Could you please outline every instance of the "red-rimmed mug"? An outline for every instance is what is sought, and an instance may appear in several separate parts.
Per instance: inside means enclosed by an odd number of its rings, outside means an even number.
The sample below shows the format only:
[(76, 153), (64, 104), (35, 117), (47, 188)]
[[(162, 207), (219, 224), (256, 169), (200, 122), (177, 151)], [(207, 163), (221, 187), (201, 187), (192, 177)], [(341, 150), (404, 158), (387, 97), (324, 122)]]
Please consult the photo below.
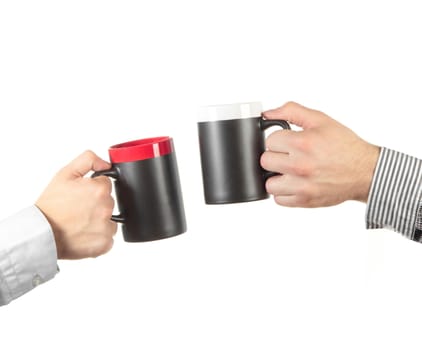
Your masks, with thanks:
[(108, 170), (95, 172), (92, 176), (108, 176), (115, 179), (115, 190), (120, 214), (112, 216), (112, 220), (121, 223), (124, 240), (128, 242), (140, 242), (151, 241), (171, 237), (185, 232), (187, 228), (181, 188), (174, 145), (172, 138), (167, 136), (136, 140), (119, 144), (109, 147), (109, 156), (112, 167)]

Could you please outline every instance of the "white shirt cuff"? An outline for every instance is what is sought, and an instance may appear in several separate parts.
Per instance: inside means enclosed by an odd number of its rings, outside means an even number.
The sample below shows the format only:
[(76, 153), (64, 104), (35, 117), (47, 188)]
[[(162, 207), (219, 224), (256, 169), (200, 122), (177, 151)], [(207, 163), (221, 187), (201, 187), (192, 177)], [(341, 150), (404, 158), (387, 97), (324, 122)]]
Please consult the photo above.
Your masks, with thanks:
[(53, 232), (46, 218), (36, 206), (31, 206), (8, 218), (0, 222), (0, 305), (6, 304), (34, 288), (40, 284), (53, 278), (57, 272), (57, 252)]

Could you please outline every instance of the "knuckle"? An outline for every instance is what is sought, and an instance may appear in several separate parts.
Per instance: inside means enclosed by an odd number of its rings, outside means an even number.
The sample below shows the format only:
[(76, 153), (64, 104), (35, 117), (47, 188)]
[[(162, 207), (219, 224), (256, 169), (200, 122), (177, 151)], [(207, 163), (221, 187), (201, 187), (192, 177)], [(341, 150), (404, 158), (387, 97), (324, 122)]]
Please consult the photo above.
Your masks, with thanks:
[(103, 238), (97, 242), (97, 245), (91, 249), (91, 253), (90, 256), (94, 258), (96, 258), (106, 253), (111, 250), (112, 246), (113, 248), (114, 240), (111, 238)]
[(287, 101), (285, 104), (285, 106), (297, 106), (297, 103), (293, 101)]
[(311, 151), (312, 147), (312, 142), (310, 138), (302, 133), (296, 135), (295, 147), (300, 151), (305, 152), (303, 153), (308, 153)]
[(104, 254), (110, 251), (112, 248), (114, 244), (114, 242), (113, 238), (111, 238), (106, 241), (105, 242), (103, 246), (102, 254)]
[(281, 206), (283, 205), (283, 201), (281, 196), (274, 196), (274, 200), (276, 204)]
[(290, 165), (290, 170), (292, 174), (302, 177), (309, 177), (313, 175), (314, 171), (315, 170), (313, 165), (309, 162), (301, 161), (296, 161)]
[(106, 192), (103, 186), (97, 186), (93, 192), (95, 199), (100, 200), (102, 201), (105, 196), (106, 196)]
[(114, 236), (117, 232), (118, 224), (112, 221), (111, 222), (111, 223), (109, 227), (111, 228), (109, 229), (110, 231), (111, 236)]
[(305, 167), (303, 164), (298, 163), (294, 163), (290, 165), (289, 170), (290, 173), (295, 175), (302, 176), (306, 172)]
[(88, 149), (84, 151), (81, 156), (85, 158), (91, 159), (95, 157), (96, 157), (95, 153), (91, 150)]
[(298, 188), (297, 193), (298, 202), (300, 206), (305, 207), (310, 207), (313, 200), (314, 200), (315, 196), (315, 192), (312, 186), (308, 184), (303, 184), (302, 186)]
[(274, 196), (274, 200), (277, 205), (284, 207), (292, 207), (294, 206), (291, 200), (292, 199), (287, 199), (286, 197), (282, 196)]
[(310, 197), (311, 190), (309, 185), (302, 183), (297, 189), (297, 195), (301, 197), (302, 198), (306, 198)]
[(287, 108), (291, 108), (297, 106), (297, 105), (298, 104), (293, 101), (289, 101), (287, 102), (286, 102), (284, 106)]
[(290, 114), (294, 113), (294, 112), (299, 106), (299, 104), (293, 101), (287, 101), (281, 108), (283, 109), (286, 114)]
[(113, 210), (113, 209), (108, 206), (103, 206), (103, 207), (98, 209), (99, 213), (98, 212), (98, 217), (102, 220), (110, 220)]
[(113, 248), (114, 242), (113, 238), (109, 238), (109, 239), (104, 241), (104, 243), (102, 247), (103, 248), (102, 250), (102, 254), (104, 254), (111, 250), (112, 246)]
[(100, 247), (96, 246), (97, 247), (91, 247), (88, 251), (87, 256), (92, 258), (96, 258), (100, 256), (101, 254), (102, 256), (101, 252)]
[(110, 237), (114, 236), (117, 231), (118, 226), (117, 223), (111, 220), (111, 216), (109, 216), (103, 223), (103, 227), (101, 231), (104, 236), (106, 237)]
[(104, 178), (100, 179), (100, 177), (96, 183), (96, 184), (93, 189), (93, 193), (96, 199), (100, 199), (103, 200), (108, 197), (110, 197), (110, 187), (111, 185), (108, 178)]

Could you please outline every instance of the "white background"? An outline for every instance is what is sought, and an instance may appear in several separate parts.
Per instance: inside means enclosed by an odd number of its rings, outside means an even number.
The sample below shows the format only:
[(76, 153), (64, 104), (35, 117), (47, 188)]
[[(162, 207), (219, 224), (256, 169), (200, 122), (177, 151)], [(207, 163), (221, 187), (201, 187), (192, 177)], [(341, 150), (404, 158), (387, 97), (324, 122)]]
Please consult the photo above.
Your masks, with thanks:
[(292, 100), (328, 113), (371, 142), (422, 157), (418, 120), (421, 115), (422, 53), (420, 47), (422, 27), (418, 1), (221, 1), (91, 1), (0, 1), (0, 213), (3, 218), (34, 202), (56, 171), (87, 148), (106, 159), (108, 145), (138, 138), (168, 134), (174, 136), (188, 221), (188, 232), (176, 238), (147, 244), (126, 244), (118, 233), (113, 251), (97, 259), (59, 262), (61, 273), (53, 280), (0, 309), (0, 348), (8, 349), (210, 349), (421, 349), (422, 246), (387, 230), (367, 231), (364, 226), (365, 204), (348, 202), (336, 207), (311, 210), (281, 208), (270, 200), (230, 206), (206, 206), (203, 202), (195, 115), (200, 105), (261, 100), (266, 110)]

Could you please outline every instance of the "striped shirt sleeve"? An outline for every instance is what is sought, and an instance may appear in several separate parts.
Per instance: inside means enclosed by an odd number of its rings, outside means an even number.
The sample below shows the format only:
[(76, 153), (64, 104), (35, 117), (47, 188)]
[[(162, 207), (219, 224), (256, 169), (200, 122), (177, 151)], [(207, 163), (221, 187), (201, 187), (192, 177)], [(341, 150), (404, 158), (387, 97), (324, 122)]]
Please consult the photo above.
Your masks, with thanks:
[(406, 237), (415, 241), (422, 242), (422, 210), (421, 206), (422, 180), (422, 160), (416, 158), (387, 148), (382, 148), (375, 171), (368, 199), (366, 211), (366, 225), (367, 229), (385, 228), (393, 230), (402, 234)]

